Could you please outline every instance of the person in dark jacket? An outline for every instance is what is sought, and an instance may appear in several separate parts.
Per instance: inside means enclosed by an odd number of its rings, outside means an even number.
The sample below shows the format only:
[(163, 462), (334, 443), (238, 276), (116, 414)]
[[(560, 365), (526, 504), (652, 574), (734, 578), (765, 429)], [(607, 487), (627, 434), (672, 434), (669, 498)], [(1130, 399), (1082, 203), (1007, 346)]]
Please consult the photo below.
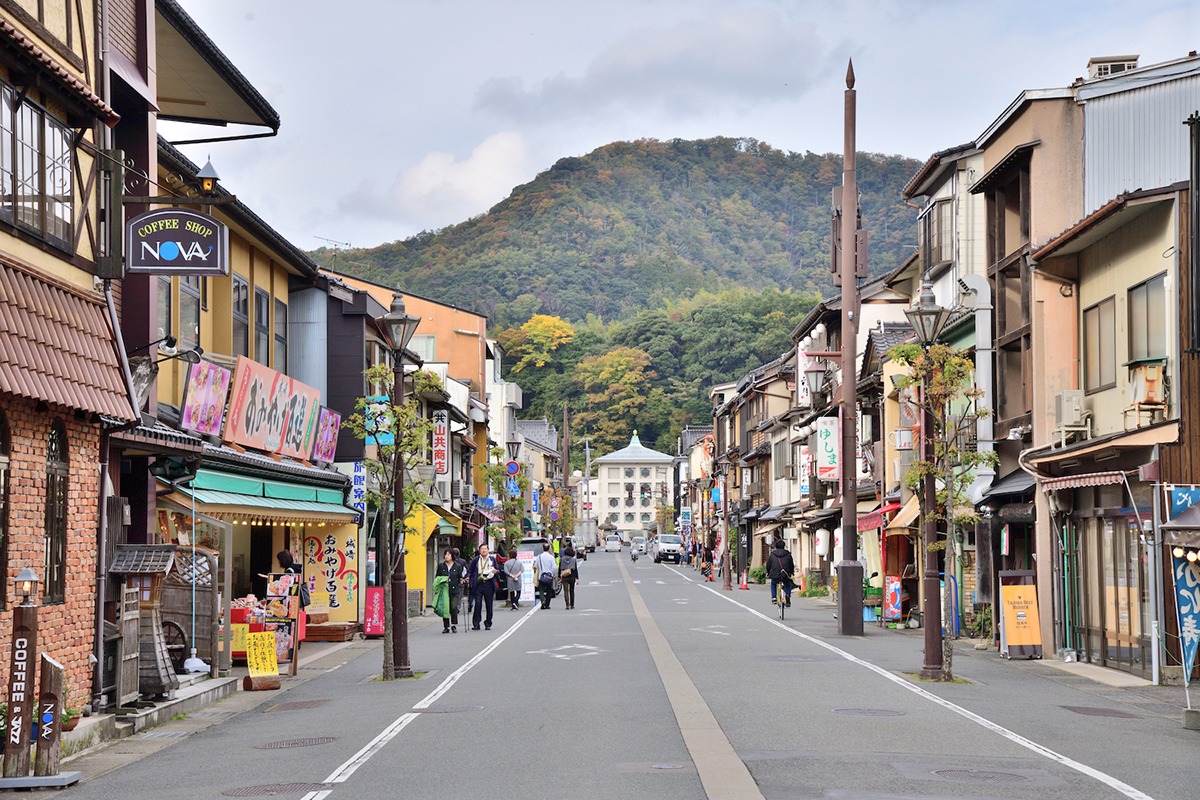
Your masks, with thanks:
[(469, 562), (466, 574), (468, 587), (470, 588), (473, 606), (472, 630), (479, 630), (483, 610), (486, 605), (486, 616), (483, 620), (485, 629), (490, 630), (493, 623), (493, 609), (497, 578), (499, 573), (496, 563), (490, 554), (486, 543), (481, 543), (476, 557)]
[(461, 562), (455, 559), (452, 551), (448, 549), (444, 552), (442, 563), (438, 565), (435, 576), (446, 576), (448, 580), (449, 608), (449, 616), (443, 618), (444, 628), (443, 633), (457, 633), (458, 612), (463, 590), (463, 566)]
[[(772, 603), (783, 601), (789, 607), (792, 587), (792, 577), (794, 573), (794, 560), (781, 539), (777, 539), (772, 550), (767, 559), (766, 570), (770, 580), (770, 591)], [(784, 591), (781, 598), (778, 593), (780, 588)]]
[(575, 603), (575, 589), (578, 578), (578, 561), (575, 551), (569, 543), (562, 553), (559, 564), (559, 575), (562, 586), (566, 609), (573, 610)]

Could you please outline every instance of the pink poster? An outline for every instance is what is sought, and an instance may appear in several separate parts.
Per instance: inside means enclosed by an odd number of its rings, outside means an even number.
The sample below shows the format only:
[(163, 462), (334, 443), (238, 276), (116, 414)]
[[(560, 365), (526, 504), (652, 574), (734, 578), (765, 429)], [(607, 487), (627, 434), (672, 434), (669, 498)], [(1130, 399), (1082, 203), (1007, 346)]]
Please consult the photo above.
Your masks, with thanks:
[(182, 429), (203, 435), (217, 435), (221, 428), (231, 376), (230, 371), (212, 362), (202, 360), (197, 363), (189, 365), (183, 398), (180, 423)]
[(312, 461), (333, 462), (336, 452), (338, 435), (340, 428), (341, 417), (339, 413), (326, 407), (322, 407), (318, 416), (317, 431), (313, 446)]

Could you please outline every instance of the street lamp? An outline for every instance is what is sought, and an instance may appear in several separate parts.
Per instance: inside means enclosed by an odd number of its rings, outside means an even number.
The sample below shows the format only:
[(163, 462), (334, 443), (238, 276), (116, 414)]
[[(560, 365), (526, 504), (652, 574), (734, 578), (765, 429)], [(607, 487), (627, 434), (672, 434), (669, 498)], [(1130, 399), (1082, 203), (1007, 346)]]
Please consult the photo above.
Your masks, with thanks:
[(826, 365), (820, 361), (814, 361), (809, 364), (804, 373), (805, 379), (808, 387), (813, 408), (817, 408), (815, 398), (824, 386), (826, 374)]
[[(925, 663), (920, 672), (922, 678), (936, 680), (942, 678), (943, 664), (942, 621), (940, 599), (940, 585), (935, 547), (937, 538), (937, 528), (934, 513), (936, 506), (936, 478), (932, 471), (927, 471), (923, 480), (923, 545), (925, 552), (923, 584), (923, 612)], [(904, 311), (921, 345), (927, 349), (938, 339), (950, 315), (950, 310), (938, 305), (930, 281), (924, 280), (918, 303)], [(926, 377), (922, 375), (922, 390), (924, 403), (922, 456), (927, 464), (932, 464), (934, 457), (932, 434), (934, 422), (933, 412), (928, 403)]]
[(395, 536), (396, 522), (399, 521), (399, 547), (397, 551), (398, 564), (391, 568), (392, 598), (393, 661), (396, 677), (413, 677), (409, 656), (408, 635), (407, 583), (405, 559), (404, 459), (401, 447), (401, 433), (398, 429), (397, 420), (398, 408), (404, 404), (403, 355), (420, 322), (420, 317), (407, 314), (403, 300), (399, 293), (394, 293), (390, 312), (378, 319), (380, 326), (386, 329), (391, 344), (393, 364), (393, 485), (392, 524), (387, 547), (380, 547), (381, 555), (390, 549)]
[(511, 439), (506, 442), (506, 448), (508, 459), (511, 461), (516, 461), (520, 453), (521, 445), (521, 441), (517, 439)]

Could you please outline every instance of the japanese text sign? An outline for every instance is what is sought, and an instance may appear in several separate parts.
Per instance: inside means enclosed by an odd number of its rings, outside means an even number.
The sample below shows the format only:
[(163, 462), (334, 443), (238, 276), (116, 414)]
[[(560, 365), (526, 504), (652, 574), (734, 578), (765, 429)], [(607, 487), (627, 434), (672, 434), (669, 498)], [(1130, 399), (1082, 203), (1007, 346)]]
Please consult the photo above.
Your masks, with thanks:
[(818, 419), (816, 428), (817, 448), (817, 476), (819, 480), (831, 482), (839, 481), (841, 476), (840, 451), (840, 426), (838, 417), (825, 416)]
[(230, 404), (222, 437), (227, 442), (300, 459), (308, 459), (311, 454), (319, 405), (319, 391), (240, 355), (235, 368)]
[(449, 473), (449, 432), (447, 411), (442, 410), (434, 411), (433, 420), (434, 424), (432, 436), (432, 464), (436, 474), (443, 475)]

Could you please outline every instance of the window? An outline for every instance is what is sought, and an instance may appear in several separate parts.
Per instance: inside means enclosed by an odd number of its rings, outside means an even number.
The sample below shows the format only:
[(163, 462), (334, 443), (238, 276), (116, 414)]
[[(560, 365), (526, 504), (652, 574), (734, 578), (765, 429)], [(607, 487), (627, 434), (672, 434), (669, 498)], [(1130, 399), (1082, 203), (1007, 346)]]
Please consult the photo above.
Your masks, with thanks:
[(158, 319), (158, 338), (173, 334), (172, 293), (171, 277), (167, 276), (158, 276), (156, 283), (156, 303)]
[(249, 356), (249, 284), (247, 279), (235, 273), (232, 277), (232, 356), (240, 355)]
[(287, 373), (287, 325), (288, 305), (278, 298), (275, 301), (275, 332), (274, 336), (275, 344), (274, 367), (277, 371)]
[(45, 577), (43, 603), (62, 603), (65, 599), (67, 522), (67, 498), (69, 479), (68, 443), (65, 428), (61, 420), (54, 420), (47, 441), (45, 512), (45, 540), (43, 573)]
[(73, 234), (73, 155), (71, 131), (27, 96), (18, 106), (13, 88), (0, 83), (0, 218), (11, 223), (63, 250), (71, 250)]
[(650, 521), (650, 514), (648, 513), (645, 513), (641, 514), (641, 520), (642, 522), (646, 522)]
[(640, 471), (641, 477), (645, 478), (650, 476), (650, 468), (643, 467)]
[(772, 469), (773, 479), (778, 480), (786, 478), (787, 474), (788, 442), (782, 440), (775, 443), (773, 448), (772, 465)]
[(199, 336), (201, 297), (201, 276), (181, 276), (179, 280), (180, 292), (180, 320), (179, 341), (181, 350), (193, 349), (199, 345)]
[(1128, 298), (1129, 330), (1129, 361), (1165, 359), (1167, 354), (1167, 323), (1168, 311), (1166, 302), (1165, 273), (1130, 289)]
[(632, 513), (625, 513), (625, 521), (628, 523), (632, 523), (636, 516)]
[(634, 468), (630, 467), (624, 470), (625, 477), (630, 478), (634, 477)]
[(922, 219), (922, 232), (925, 240), (926, 256), (926, 266), (950, 262), (953, 257), (952, 214), (952, 203), (948, 198), (933, 204)]
[(619, 513), (610, 513), (609, 520), (613, 523), (618, 522), (619, 518)]
[(256, 288), (254, 292), (255, 309), (254, 318), (255, 341), (254, 358), (260, 363), (270, 366), (270, 315), (271, 305), (269, 293), (262, 289)]
[[(10, 460), (10, 454), (9, 435), (4, 415), (0, 412), (0, 575), (8, 576), (7, 544), (8, 540), (7, 514), (8, 500), (8, 471)], [(7, 587), (0, 587), (0, 608), (6, 607)]]
[(614, 497), (609, 499), (610, 508), (615, 508), (619, 506), (619, 499)]
[(420, 335), (415, 335), (411, 338), (408, 349), (416, 354), (424, 362), (431, 362), (436, 361), (436, 336), (429, 334), (424, 334)]
[(1114, 386), (1116, 382), (1115, 329), (1115, 298), (1110, 297), (1098, 304), (1089, 308), (1084, 311), (1084, 387), (1086, 391), (1093, 391)]

